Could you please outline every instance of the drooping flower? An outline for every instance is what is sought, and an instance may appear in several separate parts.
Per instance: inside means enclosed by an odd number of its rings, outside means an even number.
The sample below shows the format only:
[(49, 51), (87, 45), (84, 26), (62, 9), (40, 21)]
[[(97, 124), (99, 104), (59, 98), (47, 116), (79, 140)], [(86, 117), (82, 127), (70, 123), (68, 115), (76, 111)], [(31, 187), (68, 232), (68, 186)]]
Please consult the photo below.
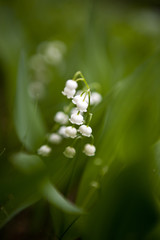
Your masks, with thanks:
[(84, 153), (88, 156), (94, 156), (95, 155), (96, 147), (94, 145), (90, 144), (85, 144), (83, 152)]
[(65, 87), (63, 92), (62, 90), (62, 93), (65, 97), (66, 95), (68, 99), (73, 98), (74, 94), (75, 96), (76, 90), (75, 89), (71, 89), (67, 87)]
[(53, 133), (49, 135), (48, 140), (49, 142), (53, 144), (57, 144), (61, 143), (62, 139), (62, 138), (59, 134), (55, 133)]
[(78, 103), (76, 102), (83, 101), (84, 97), (80, 95), (75, 95), (77, 96), (73, 97), (72, 101), (75, 105), (76, 104)]
[(77, 135), (77, 129), (75, 127), (69, 126), (67, 128), (66, 126), (65, 132), (67, 137), (75, 138)]
[(88, 104), (86, 100), (85, 101), (86, 98), (82, 95), (83, 96), (80, 95), (76, 95), (75, 98), (74, 96), (72, 101), (75, 105), (76, 104), (78, 110), (83, 112), (87, 112)]
[(39, 155), (46, 157), (50, 154), (51, 150), (51, 148), (50, 147), (46, 145), (42, 145), (37, 151)]
[(62, 124), (66, 124), (68, 121), (68, 117), (69, 119), (68, 115), (63, 112), (57, 112), (54, 118), (55, 122)]
[(76, 106), (77, 104), (77, 108), (79, 111), (86, 112), (87, 112), (88, 104), (88, 103), (84, 101), (81, 101), (77, 102)]
[(73, 80), (67, 80), (66, 83), (66, 87), (72, 90), (72, 89), (76, 89), (78, 86), (77, 82)]
[(78, 130), (83, 136), (90, 137), (92, 132), (92, 128), (86, 125), (82, 125), (78, 128), (80, 129)]
[(90, 100), (90, 104), (93, 105), (97, 105), (102, 101), (102, 97), (101, 94), (100, 94), (97, 92), (92, 92)]
[(75, 114), (72, 114), (70, 119), (68, 120), (73, 124), (79, 125), (83, 124), (84, 118), (83, 120), (83, 116), (79, 113), (80, 114), (76, 113), (73, 113)]
[(67, 80), (66, 83), (64, 90), (63, 89), (62, 93), (65, 97), (66, 95), (68, 99), (73, 98), (74, 94), (75, 96), (76, 90), (76, 89), (78, 86), (77, 82), (73, 80)]
[(67, 147), (66, 147), (64, 152), (62, 153), (66, 156), (65, 157), (69, 158), (73, 158), (75, 156), (76, 152), (75, 148), (69, 146)]
[(66, 126), (61, 126), (58, 131), (59, 134), (65, 138), (67, 137), (65, 132), (66, 128)]

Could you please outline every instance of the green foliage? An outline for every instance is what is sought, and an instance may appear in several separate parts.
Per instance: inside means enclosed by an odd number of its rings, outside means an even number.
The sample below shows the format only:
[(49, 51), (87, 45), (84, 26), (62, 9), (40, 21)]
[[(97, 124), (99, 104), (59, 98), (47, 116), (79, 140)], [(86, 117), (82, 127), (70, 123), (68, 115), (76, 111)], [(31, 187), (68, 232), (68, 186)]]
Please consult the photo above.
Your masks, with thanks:
[[(21, 216), (24, 209), (36, 209), (38, 202), (46, 202), (52, 219), (47, 219), (51, 227), (50, 234), (52, 238), (67, 240), (82, 239), (86, 240), (113, 239), (143, 239), (147, 240), (160, 238), (160, 102), (160, 54), (159, 50), (160, 32), (160, 18), (156, 11), (145, 8), (132, 8), (125, 6), (117, 7), (103, 1), (34, 1), (30, 2), (18, 1), (2, 2), (0, 8), (0, 19), (3, 23), (0, 29), (0, 73), (2, 81), (1, 93), (0, 156), (0, 238), (7, 240), (3, 233), (5, 228), (10, 231), (8, 222), (16, 221), (15, 215)], [(51, 156), (43, 157), (38, 155), (37, 150), (42, 144), (46, 144), (46, 134), (56, 129), (53, 119), (54, 114), (65, 106), (65, 99), (61, 92), (64, 86), (65, 80), (70, 79), (77, 70), (81, 70), (92, 89), (100, 92), (103, 97), (103, 102), (93, 108), (93, 115), (91, 123), (95, 139), (96, 151), (95, 157), (88, 158), (82, 152), (85, 140), (76, 143), (76, 158), (67, 160), (63, 155), (64, 148), (72, 143), (69, 139), (64, 139), (60, 145), (53, 145)], [(64, 52), (58, 52), (59, 60), (49, 61), (44, 53), (48, 42), (64, 47)], [(44, 91), (41, 98), (37, 98), (30, 94), (30, 85), (38, 82)], [(43, 204), (38, 213), (41, 219), (47, 210)], [(41, 224), (37, 221), (33, 223), (39, 229)], [(28, 57), (20, 53), (24, 48)], [(38, 63), (34, 65), (33, 60), (36, 55)], [(28, 218), (31, 226), (35, 218)], [(34, 237), (33, 229), (27, 230)]]
[(28, 88), (28, 79), (26, 67), (26, 61), (24, 55), (23, 55), (20, 62), (18, 76), (17, 84), (16, 101), (14, 117), (16, 130), (19, 137), (22, 142), (27, 149), (32, 151), (37, 149), (43, 141), (45, 133), (45, 128), (40, 115), (38, 111), (38, 109), (36, 109), (36, 105), (33, 105), (33, 104), (29, 98), (27, 90)]

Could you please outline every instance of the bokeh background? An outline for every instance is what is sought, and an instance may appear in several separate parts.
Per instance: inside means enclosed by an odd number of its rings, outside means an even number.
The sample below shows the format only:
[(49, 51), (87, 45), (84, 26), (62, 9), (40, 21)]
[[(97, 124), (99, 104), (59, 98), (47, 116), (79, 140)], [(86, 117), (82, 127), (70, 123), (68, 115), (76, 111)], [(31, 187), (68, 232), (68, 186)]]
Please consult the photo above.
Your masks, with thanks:
[[(22, 150), (23, 146), (18, 137), (14, 121), (14, 115), (18, 69), (21, 55), (25, 54), (29, 80), (27, 91), (29, 96), (36, 105), (40, 108), (46, 128), (50, 129), (53, 123), (53, 116), (63, 105), (65, 101), (61, 93), (66, 80), (72, 77), (77, 70), (82, 71), (89, 83), (96, 82), (97, 89), (102, 94), (104, 101), (100, 107), (95, 110), (96, 119), (93, 123), (97, 138), (97, 143), (100, 148), (98, 155), (110, 163), (114, 157), (113, 150), (118, 141), (117, 159), (124, 163), (127, 158), (131, 159), (127, 169), (118, 162), (113, 162), (113, 168), (108, 180), (104, 180), (104, 189), (109, 189), (104, 194), (92, 215), (86, 221), (84, 225), (80, 223), (84, 239), (111, 239), (159, 239), (159, 209), (155, 203), (155, 199), (152, 195), (153, 189), (158, 189), (159, 178), (154, 176), (151, 181), (149, 168), (155, 171), (155, 159), (151, 152), (147, 152), (148, 148), (159, 140), (159, 108), (160, 82), (159, 78), (160, 18), (160, 2), (155, 0), (151, 1), (109, 1), (101, 0), (97, 1), (87, 0), (78, 1), (68, 0), (38, 0), (27, 1), (23, 0), (5, 1), (0, 0), (0, 151), (1, 197), (0, 201), (1, 211), (4, 212), (3, 206), (7, 199), (12, 200), (12, 196), (8, 197), (12, 187), (11, 183), (14, 179), (15, 170), (9, 159), (13, 154)], [(52, 225), (52, 218), (47, 204), (40, 200), (36, 205), (22, 212), (11, 220), (0, 232), (0, 238), (5, 240), (18, 239), (54, 239), (54, 232), (56, 227)], [(94, 175), (94, 168), (93, 171), (87, 170), (82, 179), (78, 200), (79, 204), (88, 190), (82, 189), (90, 175)], [(110, 220), (107, 227), (100, 222), (94, 232), (89, 226), (99, 217), (105, 224), (107, 221), (105, 212)], [(128, 206), (128, 201), (136, 195), (135, 204)], [(100, 206), (105, 206), (109, 194), (110, 193), (106, 212)], [(116, 97), (110, 100), (109, 95), (114, 90)], [(122, 166), (122, 173), (115, 179), (117, 172)], [(132, 191), (128, 185), (124, 189), (124, 185), (127, 181), (131, 183)], [(159, 191), (156, 190), (156, 200), (159, 204)], [(133, 222), (128, 223), (129, 215), (133, 217)], [(142, 173), (138, 171), (143, 168), (144, 180), (142, 181)], [(82, 176), (83, 166), (77, 176)], [(140, 184), (138, 190), (133, 183), (137, 180), (136, 186)], [(145, 229), (154, 230), (153, 235)], [(137, 160), (137, 165), (133, 165), (133, 159)], [(112, 203), (115, 198), (120, 199), (116, 203)], [(111, 212), (112, 204), (116, 213)], [(109, 118), (106, 111), (107, 106), (109, 110)], [(123, 214), (127, 205), (129, 210)], [(116, 228), (117, 234), (112, 235)], [(103, 124), (100, 120), (104, 117)], [(105, 152), (107, 145), (109, 150)], [(151, 160), (154, 166), (150, 166)], [(79, 239), (75, 237), (67, 239)], [(89, 165), (87, 169), (93, 168)], [(147, 208), (149, 212), (145, 215)]]

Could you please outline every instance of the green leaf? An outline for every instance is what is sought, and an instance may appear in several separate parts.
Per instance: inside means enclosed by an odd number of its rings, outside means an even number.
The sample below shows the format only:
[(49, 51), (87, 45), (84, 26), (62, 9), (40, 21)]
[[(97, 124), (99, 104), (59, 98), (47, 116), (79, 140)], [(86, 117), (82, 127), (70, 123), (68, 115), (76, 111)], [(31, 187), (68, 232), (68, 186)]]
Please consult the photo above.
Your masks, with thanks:
[(15, 169), (11, 168), (8, 161), (8, 163), (4, 170), (5, 174), (1, 174), (0, 177), (0, 227), (4, 226), (5, 224), (17, 214), (24, 209), (30, 206), (39, 200), (41, 196), (38, 191), (39, 187), (39, 182), (42, 178), (44, 176), (40, 173), (30, 175), (30, 177), (26, 176), (20, 172), (15, 171)]
[(41, 116), (35, 104), (35, 107), (34, 105), (31, 101), (28, 95), (28, 86), (29, 82), (27, 72), (26, 66), (27, 66), (26, 60), (24, 54), (21, 57), (19, 67), (17, 82), (16, 96), (15, 107), (14, 118), (16, 130), (19, 138), (28, 150), (32, 150), (33, 151), (37, 149), (39, 147), (43, 140), (45, 135), (45, 127), (42, 120)]
[(12, 160), (11, 160), (15, 167), (19, 169), (22, 172), (26, 174), (30, 174), (34, 173), (38, 171), (43, 171), (45, 167), (42, 161), (39, 157), (35, 155), (31, 155), (21, 152), (13, 156)]
[(12, 199), (5, 204), (1, 206), (0, 213), (0, 228), (2, 227), (17, 214), (21, 211), (28, 207), (37, 202), (40, 198), (37, 194), (36, 194), (29, 196), (25, 196), (25, 195), (20, 198), (17, 197)]
[(49, 182), (45, 182), (42, 186), (42, 193), (44, 197), (45, 198), (52, 204), (63, 211), (68, 213), (81, 215), (83, 213), (82, 209), (79, 208), (73, 204), (63, 197), (61, 193), (57, 191), (57, 189)]

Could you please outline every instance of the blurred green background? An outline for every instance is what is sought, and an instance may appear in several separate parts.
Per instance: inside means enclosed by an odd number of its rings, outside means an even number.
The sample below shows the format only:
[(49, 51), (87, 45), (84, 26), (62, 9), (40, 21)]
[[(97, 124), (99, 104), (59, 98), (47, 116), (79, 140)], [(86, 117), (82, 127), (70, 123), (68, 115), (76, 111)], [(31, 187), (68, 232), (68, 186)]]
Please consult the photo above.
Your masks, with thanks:
[[(63, 236), (58, 239), (121, 239), (125, 240), (140, 239), (160, 239), (159, 205), (160, 147), (159, 141), (160, 133), (160, 21), (160, 1), (90, 1), (57, 0), (5, 1), (0, 0), (0, 7), (0, 167), (0, 225), (3, 226), (0, 232), (0, 238), (5, 240), (18, 239), (57, 239), (56, 235)], [(64, 106), (65, 100), (61, 92), (67, 79), (71, 78), (78, 69), (82, 72), (89, 83), (96, 83), (97, 89), (103, 96), (103, 102), (93, 110), (92, 126), (94, 131), (97, 154), (95, 158), (88, 161), (84, 156), (78, 155), (79, 164), (76, 169), (76, 173), (71, 183), (72, 187), (71, 196), (76, 191), (76, 197), (74, 201), (80, 207), (87, 206), (88, 214), (78, 219), (64, 236), (65, 230), (75, 218), (52, 207), (42, 200), (40, 194), (35, 194), (43, 177), (47, 175), (60, 191), (65, 195), (67, 178), (71, 175), (72, 163), (60, 156), (63, 147), (58, 147), (50, 159), (44, 161), (47, 171), (42, 168), (38, 158), (32, 157), (37, 163), (29, 174), (18, 169), (13, 163), (14, 154), (24, 151), (30, 154), (34, 154), (40, 137), (53, 126), (53, 115)], [(15, 101), (22, 102), (21, 108), (25, 124), (26, 118), (32, 124), (33, 132), (26, 145), (21, 137), (20, 126), (14, 115), (18, 108)], [(39, 109), (38, 115), (44, 125), (44, 131), (33, 128), (37, 124), (27, 111), (19, 94), (30, 98), (34, 107)], [(99, 182), (100, 189), (92, 190), (90, 184), (94, 180)], [(20, 87), (17, 83), (17, 76), (26, 79)], [(22, 55), (25, 55), (24, 62), (20, 60)], [(20, 155), (20, 159), (25, 156)], [(101, 163), (97, 163), (99, 158)]]

